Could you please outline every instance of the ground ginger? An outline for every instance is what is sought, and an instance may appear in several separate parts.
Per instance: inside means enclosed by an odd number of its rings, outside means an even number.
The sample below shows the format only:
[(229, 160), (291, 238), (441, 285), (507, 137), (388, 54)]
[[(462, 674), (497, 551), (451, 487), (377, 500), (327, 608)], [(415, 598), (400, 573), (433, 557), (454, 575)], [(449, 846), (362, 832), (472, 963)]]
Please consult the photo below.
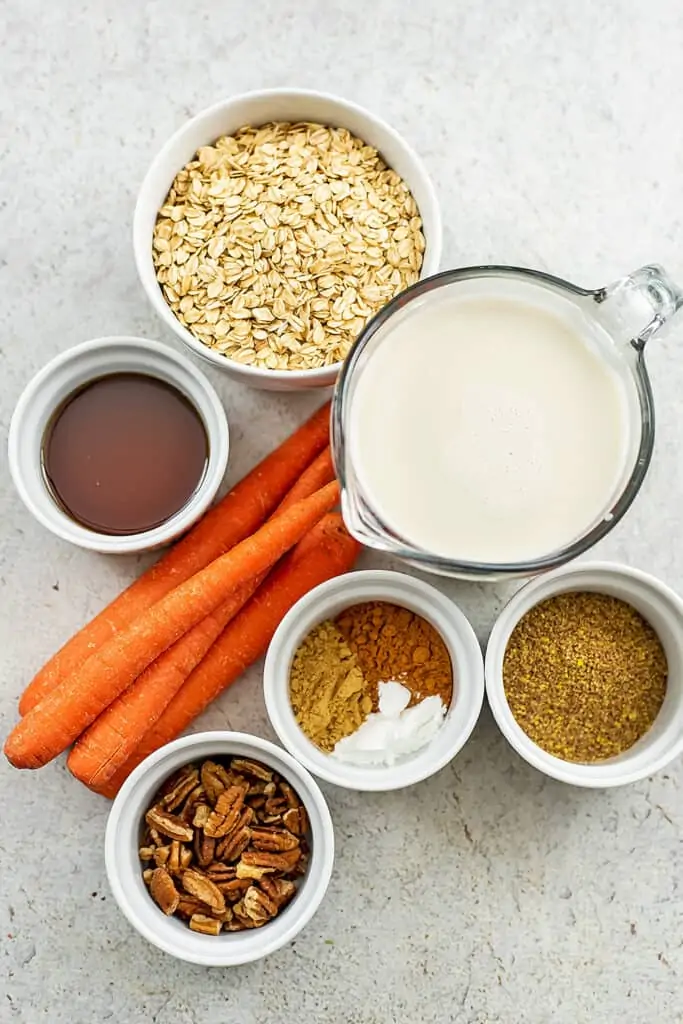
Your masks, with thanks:
[(372, 709), (373, 701), (366, 691), (366, 684), (356, 658), (333, 622), (326, 620), (313, 629), (299, 646), (294, 657), (290, 674), (290, 701), (296, 718), (303, 731), (321, 749), (331, 751), (339, 740), (355, 732)]

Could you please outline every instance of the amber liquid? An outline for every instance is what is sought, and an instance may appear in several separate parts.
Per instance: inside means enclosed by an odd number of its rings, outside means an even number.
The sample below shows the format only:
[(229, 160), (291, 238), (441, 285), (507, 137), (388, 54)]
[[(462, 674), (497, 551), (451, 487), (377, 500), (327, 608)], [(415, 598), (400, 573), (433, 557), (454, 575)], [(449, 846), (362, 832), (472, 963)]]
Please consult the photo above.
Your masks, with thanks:
[(208, 454), (208, 440), (202, 417), (180, 391), (163, 381), (144, 374), (120, 373), (98, 378), (68, 397), (52, 418), (44, 434), (42, 454), (44, 475), (54, 496), (68, 515), (80, 524), (104, 534), (125, 535), (147, 531), (167, 521), (187, 504), (204, 476)]

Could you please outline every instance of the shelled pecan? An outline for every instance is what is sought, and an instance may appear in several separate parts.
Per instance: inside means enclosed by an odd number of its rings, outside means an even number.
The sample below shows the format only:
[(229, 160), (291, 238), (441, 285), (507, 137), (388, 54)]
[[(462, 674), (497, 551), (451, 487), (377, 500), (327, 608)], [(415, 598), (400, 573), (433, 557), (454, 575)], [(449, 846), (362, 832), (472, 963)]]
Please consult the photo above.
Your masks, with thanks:
[(194, 931), (210, 935), (261, 927), (278, 915), (296, 894), (296, 881), (306, 873), (308, 857), (308, 816), (295, 790), (272, 769), (251, 759), (237, 757), (223, 761), (207, 760), (200, 764), (187, 764), (163, 784), (146, 813), (139, 848), (143, 878), (155, 902), (167, 916), (177, 915)]

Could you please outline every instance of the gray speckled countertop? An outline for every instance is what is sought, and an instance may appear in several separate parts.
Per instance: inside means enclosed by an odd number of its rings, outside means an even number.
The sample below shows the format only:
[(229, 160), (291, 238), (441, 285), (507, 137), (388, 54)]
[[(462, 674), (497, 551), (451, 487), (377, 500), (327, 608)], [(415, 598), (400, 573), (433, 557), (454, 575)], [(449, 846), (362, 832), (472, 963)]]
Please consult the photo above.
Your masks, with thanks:
[[(46, 359), (84, 338), (120, 332), (173, 341), (149, 309), (135, 275), (129, 230), (137, 185), (158, 145), (190, 114), (230, 92), (283, 84), (327, 88), (369, 106), (391, 121), (422, 153), (438, 189), (447, 224), (444, 266), (496, 261), (532, 265), (595, 287), (654, 259), (683, 281), (683, 135), (681, 128), (683, 9), (677, 0), (588, 2), (409, 0), (253, 0), (249, 3), (84, 0), (81, 4), (0, 1), (0, 170), (1, 394), (3, 435), (21, 388)], [(574, 790), (544, 779), (513, 754), (485, 712), (469, 745), (450, 767), (410, 792), (360, 796), (326, 787), (337, 832), (338, 856), (330, 891), (319, 913), (294, 944), (262, 963), (226, 972), (179, 964), (147, 945), (121, 917), (108, 891), (101, 850), (108, 805), (73, 782), (60, 759), (37, 775), (0, 768), (0, 1021), (4, 1024), (283, 1024), (318, 1021), (333, 1024), (672, 1024), (683, 1019), (681, 880), (683, 876), (681, 763), (633, 787), (605, 793)], [(96, 556), (58, 542), (27, 515), (10, 485), (3, 460), (0, 518), (0, 717), (4, 734), (13, 721), (19, 690), (44, 658), (135, 574), (138, 560)], [(679, 534), (683, 504), (683, 330), (652, 342), (649, 361), (658, 408), (658, 438), (652, 470), (636, 505), (597, 554), (650, 570), (683, 592), (683, 548)], [(314, 397), (248, 393), (213, 372), (234, 430), (230, 478), (237, 478), (316, 403)], [(201, 722), (268, 734), (258, 668), (234, 688)], [(509, 588), (462, 583), (447, 586), (484, 638)]]

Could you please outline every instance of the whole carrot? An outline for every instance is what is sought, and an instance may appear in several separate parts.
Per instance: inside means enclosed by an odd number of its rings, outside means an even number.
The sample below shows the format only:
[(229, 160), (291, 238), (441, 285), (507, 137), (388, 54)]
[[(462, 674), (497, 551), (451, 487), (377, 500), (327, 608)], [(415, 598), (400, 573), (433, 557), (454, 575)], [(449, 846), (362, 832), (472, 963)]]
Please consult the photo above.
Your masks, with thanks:
[(87, 785), (106, 782), (126, 761), (192, 671), (200, 662), (227, 624), (243, 606), (258, 586), (262, 577), (256, 577), (229, 598), (153, 661), (124, 692), (119, 695), (85, 730), (77, 739), (67, 758), (67, 767), (72, 774)]
[[(89, 786), (105, 784), (129, 758), (188, 676), (199, 663), (227, 624), (240, 610), (258, 587), (264, 576), (258, 576), (245, 585), (156, 659), (133, 683), (100, 714), (76, 741), (67, 759), (67, 766), (73, 775)], [(316, 458), (290, 490), (274, 514), (279, 514), (300, 500), (312, 494), (334, 477), (329, 447)]]
[(328, 445), (311, 463), (304, 471), (288, 492), (286, 496), (276, 510), (277, 513), (292, 505), (295, 501), (303, 499), (335, 479), (335, 472), (330, 448)]
[(16, 768), (35, 768), (42, 766), (63, 751), (159, 655), (214, 610), (241, 586), (268, 569), (291, 547), (299, 541), (338, 500), (340, 490), (334, 481), (279, 515), (255, 533), (172, 591), (141, 615), (132, 625), (112, 637), (72, 676), (50, 693), (17, 724), (5, 744), (5, 754)]
[(300, 598), (315, 586), (350, 569), (359, 554), (360, 546), (346, 531), (340, 515), (334, 513), (324, 517), (281, 562), (242, 610), (226, 628), (205, 657), (189, 677), (123, 767), (105, 784), (91, 787), (104, 795), (113, 797), (130, 773), (145, 757), (180, 734), (215, 698), (241, 675), (243, 671), (264, 653), (277, 627), (285, 614)]
[(171, 590), (195, 574), (258, 528), (315, 457), (329, 442), (329, 403), (327, 403), (251, 471), (175, 545), (66, 643), (38, 672), (20, 698), (19, 711), (22, 716), (35, 706), (57, 685), (73, 674), (103, 644)]

